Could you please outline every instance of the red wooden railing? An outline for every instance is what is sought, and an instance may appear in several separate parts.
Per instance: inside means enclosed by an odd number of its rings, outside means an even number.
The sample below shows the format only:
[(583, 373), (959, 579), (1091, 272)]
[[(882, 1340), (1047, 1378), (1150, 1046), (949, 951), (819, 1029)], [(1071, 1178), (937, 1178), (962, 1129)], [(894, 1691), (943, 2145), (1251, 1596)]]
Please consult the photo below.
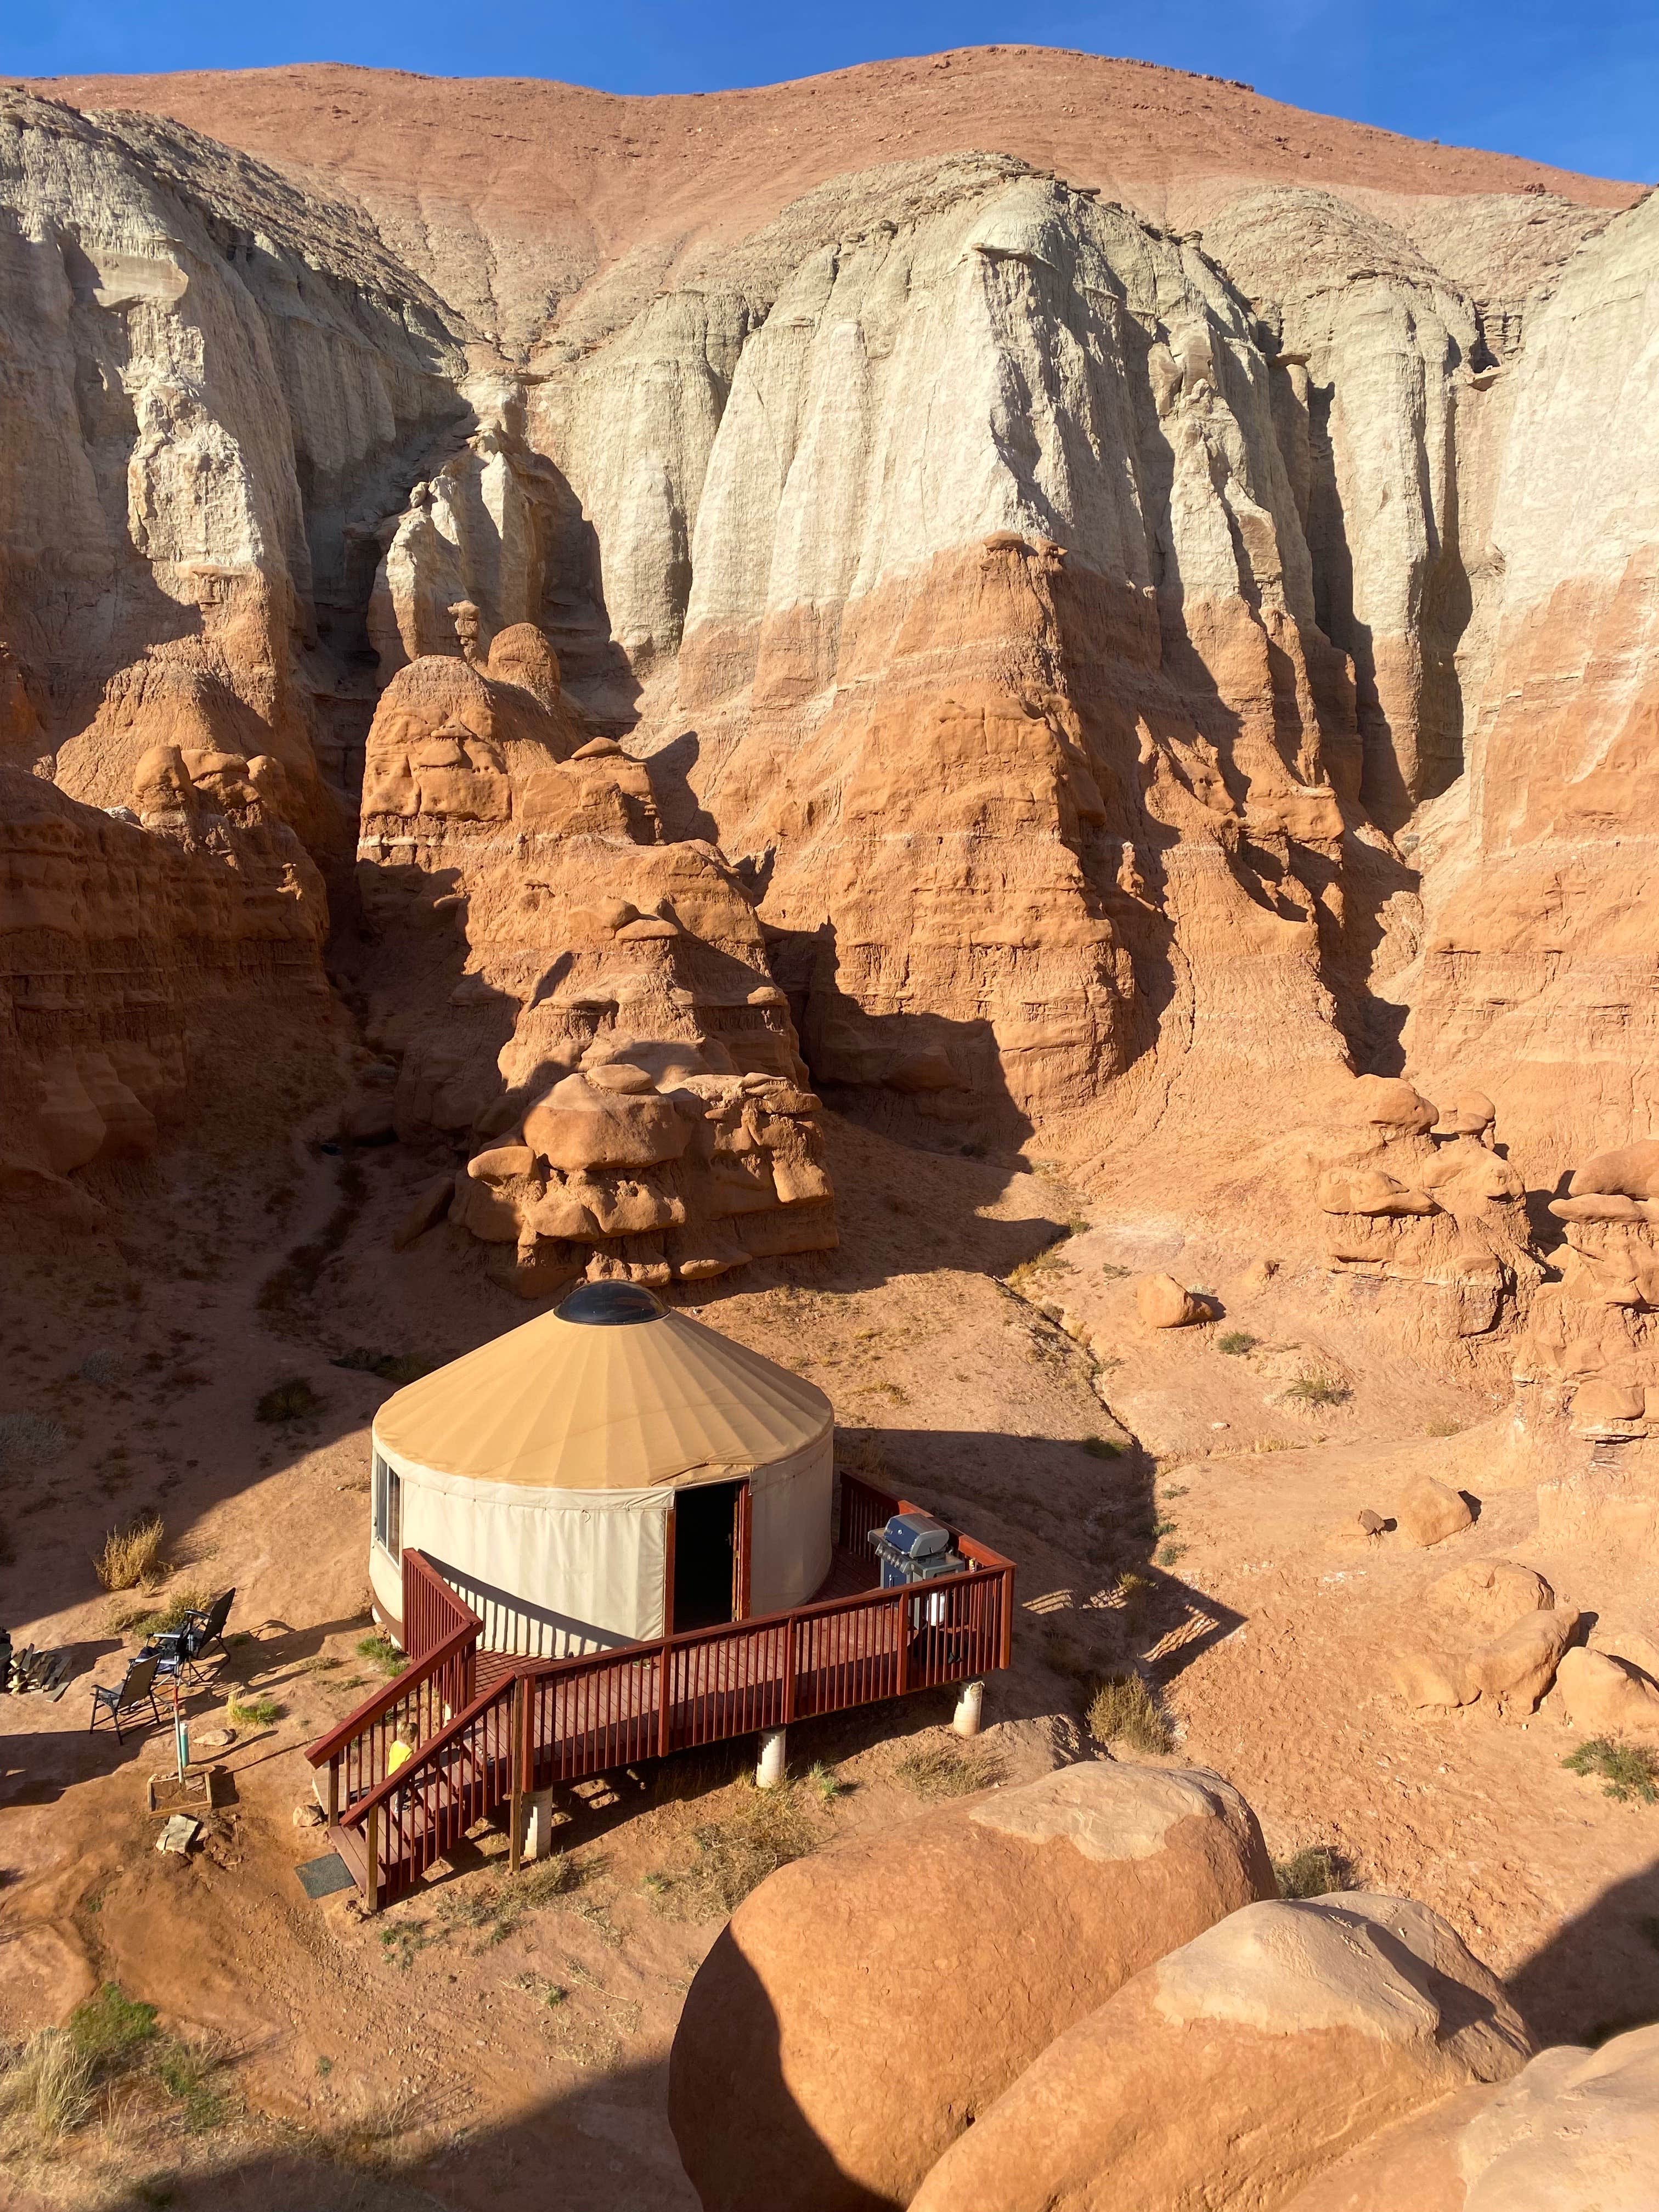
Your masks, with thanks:
[(386, 1778), (391, 1744), (399, 1729), (408, 1727), (418, 1745), (434, 1735), (474, 1698), (477, 1686), (477, 1649), (483, 1625), (419, 1552), (407, 1549), (403, 1553), (403, 1644), (410, 1661), (404, 1671), (363, 1702), (307, 1752), (313, 1767), (328, 1766), (327, 1814), (331, 1825)]
[[(983, 1674), (1009, 1664), (1014, 1570), (1008, 1560), (952, 1531), (972, 1571), (928, 1584), (831, 1599), (775, 1614), (563, 1661), (513, 1660), (507, 1673), (446, 1716), (395, 1775), (386, 1775), (380, 1700), (371, 1699), (307, 1753), (313, 1765), (331, 1762), (331, 1820), (336, 1840), (373, 1909), (410, 1887), (479, 1820), (510, 1801), (510, 1863), (518, 1865), (524, 1794), (653, 1758)], [(868, 1556), (867, 1534), (908, 1505), (852, 1476), (841, 1478), (841, 1547)], [(420, 1554), (404, 1552), (405, 1631), (411, 1639), (447, 1620), (431, 1583), (447, 1588)], [(451, 1607), (473, 1625), (464, 1663), (476, 1666), (477, 1620), (450, 1594)], [(342, 1765), (374, 1778), (361, 1790), (335, 1786)], [(458, 1663), (464, 1626), (454, 1626), (437, 1648)], [(411, 1658), (423, 1689), (433, 1681), (429, 1658)], [(427, 1581), (413, 1603), (410, 1561)], [(361, 1735), (370, 1747), (349, 1765)]]

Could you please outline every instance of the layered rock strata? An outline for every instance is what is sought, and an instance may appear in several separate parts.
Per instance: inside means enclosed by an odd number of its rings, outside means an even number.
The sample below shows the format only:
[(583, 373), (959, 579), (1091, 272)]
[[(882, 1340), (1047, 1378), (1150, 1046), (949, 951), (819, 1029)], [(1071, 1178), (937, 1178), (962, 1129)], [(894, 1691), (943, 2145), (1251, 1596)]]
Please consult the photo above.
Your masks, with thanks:
[(704, 840), (665, 840), (647, 769), (590, 728), (563, 696), (556, 656), (532, 626), (507, 627), (485, 648), (476, 608), (460, 611), (471, 656), (421, 657), (387, 686), (368, 740), (359, 878), (366, 917), (380, 939), (372, 1035), (398, 1059), (395, 1079), (378, 1093), (386, 1127), (410, 1145), (459, 1143), (468, 1151), (449, 1216), (485, 1243), (512, 1249), (514, 1286), (538, 1297), (584, 1272), (657, 1283), (713, 1277), (753, 1257), (827, 1249), (836, 1242), (833, 1202), (804, 1066), (750, 899), (717, 849)]
[(328, 1063), (332, 1018), (320, 957), (327, 911), (319, 872), (266, 796), (281, 777), (272, 763), (174, 751), (149, 757), (131, 808), (113, 815), (79, 804), (41, 778), (0, 764), (0, 1194), (9, 1239), (52, 1237), (67, 1226), (92, 1226), (102, 1211), (76, 1171), (147, 1156), (204, 1092), (273, 1073), (285, 1046)]

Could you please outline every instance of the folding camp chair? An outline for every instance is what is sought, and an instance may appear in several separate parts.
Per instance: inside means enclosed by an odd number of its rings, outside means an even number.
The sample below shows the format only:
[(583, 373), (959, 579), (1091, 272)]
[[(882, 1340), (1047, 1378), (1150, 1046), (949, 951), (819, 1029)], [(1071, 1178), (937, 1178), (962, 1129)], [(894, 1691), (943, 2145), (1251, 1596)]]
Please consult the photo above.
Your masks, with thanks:
[(210, 1609), (191, 1611), (179, 1629), (155, 1636), (146, 1648), (160, 1655), (163, 1676), (182, 1673), (193, 1681), (202, 1679), (198, 1663), (211, 1645), (217, 1643), (222, 1660), (229, 1656), (222, 1632), (236, 1592), (234, 1586), (216, 1597)]
[(120, 1743), (125, 1741), (121, 1723), (124, 1714), (130, 1718), (146, 1703), (157, 1726), (162, 1720), (154, 1696), (154, 1683), (161, 1662), (158, 1654), (143, 1654), (131, 1662), (122, 1683), (111, 1688), (94, 1686), (92, 1714), (88, 1725), (89, 1732), (96, 1726), (102, 1713), (107, 1712)]

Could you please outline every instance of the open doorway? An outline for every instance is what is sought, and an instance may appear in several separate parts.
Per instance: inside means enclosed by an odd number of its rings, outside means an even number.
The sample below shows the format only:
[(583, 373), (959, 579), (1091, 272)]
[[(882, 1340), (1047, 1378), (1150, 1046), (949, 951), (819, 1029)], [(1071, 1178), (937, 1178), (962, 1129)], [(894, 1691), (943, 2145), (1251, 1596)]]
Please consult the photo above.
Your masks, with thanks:
[(676, 1492), (672, 1528), (672, 1633), (710, 1626), (740, 1618), (747, 1608), (746, 1532), (748, 1483), (737, 1480), (690, 1486)]

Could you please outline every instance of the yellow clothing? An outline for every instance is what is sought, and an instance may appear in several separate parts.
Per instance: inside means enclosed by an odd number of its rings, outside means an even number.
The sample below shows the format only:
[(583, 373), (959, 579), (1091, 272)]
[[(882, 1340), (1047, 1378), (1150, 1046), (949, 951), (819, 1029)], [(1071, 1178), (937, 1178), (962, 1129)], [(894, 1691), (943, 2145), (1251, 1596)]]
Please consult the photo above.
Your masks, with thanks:
[(413, 1755), (412, 1747), (400, 1741), (393, 1742), (388, 1756), (387, 1769), (388, 1776), (396, 1773)]

